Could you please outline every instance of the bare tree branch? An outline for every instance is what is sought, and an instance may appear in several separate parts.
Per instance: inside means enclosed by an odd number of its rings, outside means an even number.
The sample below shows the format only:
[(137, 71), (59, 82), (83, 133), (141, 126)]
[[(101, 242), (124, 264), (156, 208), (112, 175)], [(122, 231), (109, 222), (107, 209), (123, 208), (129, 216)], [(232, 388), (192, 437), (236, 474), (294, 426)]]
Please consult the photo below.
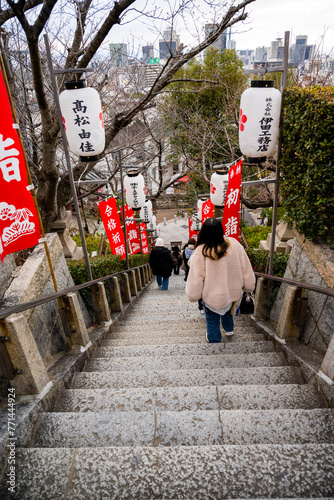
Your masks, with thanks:
[[(10, 8), (6, 10), (2, 10), (0, 13), (0, 26), (10, 19), (16, 16), (12, 8)], [(23, 8), (23, 12), (25, 12), (32, 9), (37, 6), (43, 3), (44, 0), (29, 0), (26, 2), (22, 2), (24, 3)], [(10, 5), (10, 2), (7, 3)]]

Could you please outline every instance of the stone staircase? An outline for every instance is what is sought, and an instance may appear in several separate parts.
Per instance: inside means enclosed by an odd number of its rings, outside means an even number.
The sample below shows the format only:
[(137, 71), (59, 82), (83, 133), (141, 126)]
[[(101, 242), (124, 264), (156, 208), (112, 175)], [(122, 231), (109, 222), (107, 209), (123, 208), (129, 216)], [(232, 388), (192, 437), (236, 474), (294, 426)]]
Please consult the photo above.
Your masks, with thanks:
[(42, 413), (29, 448), (18, 448), (15, 453), (18, 467), (16, 493), (8, 498), (41, 499), (121, 499), (184, 499), (193, 500), (233, 498), (334, 498), (333, 414), (316, 388), (304, 382), (299, 368), (287, 365), (283, 354), (275, 351), (273, 344), (249, 324), (249, 318), (236, 318), (236, 334), (231, 338), (224, 337), (221, 344), (206, 344), (205, 318), (199, 315), (196, 304), (189, 304), (185, 297), (183, 276), (172, 276), (169, 291), (161, 292), (154, 281), (134, 306), (131, 312), (87, 362), (84, 371), (75, 375), (71, 388), (62, 393), (52, 412)]

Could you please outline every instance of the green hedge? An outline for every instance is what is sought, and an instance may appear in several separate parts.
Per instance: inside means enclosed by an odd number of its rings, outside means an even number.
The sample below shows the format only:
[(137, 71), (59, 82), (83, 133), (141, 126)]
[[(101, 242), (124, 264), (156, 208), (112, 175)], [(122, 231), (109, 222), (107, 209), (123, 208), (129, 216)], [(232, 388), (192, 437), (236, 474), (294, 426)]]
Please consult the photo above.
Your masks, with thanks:
[[(105, 256), (99, 256), (90, 259), (90, 263), (92, 272), (93, 279), (94, 279), (110, 275), (122, 271), (126, 269), (126, 260), (121, 260), (120, 256), (116, 255), (109, 255)], [(75, 284), (77, 285), (89, 281), (85, 260), (74, 260), (72, 261), (67, 261), (68, 268)], [(129, 255), (129, 267), (132, 268), (142, 264), (142, 254), (137, 254), (135, 255)], [(144, 263), (148, 263), (148, 255), (144, 255)]]
[[(126, 260), (121, 260), (120, 256), (112, 255), (105, 256), (100, 256), (89, 259), (90, 261), (93, 279), (100, 278), (122, 271), (126, 269)], [(89, 281), (85, 260), (74, 260), (72, 261), (67, 261), (68, 268), (75, 284), (78, 285)], [(90, 287), (83, 288), (79, 292), (84, 303), (94, 323), (94, 310)], [(137, 254), (135, 255), (129, 255), (129, 267), (132, 268), (142, 265), (142, 254)], [(144, 263), (148, 263), (148, 255), (144, 255)], [(109, 292), (106, 286), (106, 293), (109, 301)]]
[(319, 240), (333, 243), (334, 237), (334, 205), (333, 201), (334, 181), (334, 166), (333, 162), (334, 148), (334, 87), (315, 87), (306, 88), (295, 88), (287, 90), (283, 97), (283, 112), (284, 120), (283, 125), (281, 171), (282, 175), (281, 185), (282, 203), (285, 207), (289, 222), (294, 223), (297, 230), (307, 238), (314, 241)]
[(249, 226), (243, 225), (242, 227), (242, 231), (247, 241), (248, 245), (252, 248), (258, 248), (261, 240), (267, 240), (268, 235), (271, 231), (271, 227), (265, 226)]
[[(94, 234), (90, 234), (85, 236), (86, 245), (88, 253), (90, 254), (94, 251), (98, 252), (101, 244), (101, 236), (98, 234), (92, 235)], [(105, 238), (103, 242), (102, 248), (102, 252), (103, 256), (105, 254), (105, 250), (107, 250), (107, 254), (112, 254), (111, 251), (109, 243), (107, 238)], [(76, 235), (78, 236), (71, 236), (71, 237), (76, 243), (78, 247), (82, 246), (81, 239), (81, 235)]]

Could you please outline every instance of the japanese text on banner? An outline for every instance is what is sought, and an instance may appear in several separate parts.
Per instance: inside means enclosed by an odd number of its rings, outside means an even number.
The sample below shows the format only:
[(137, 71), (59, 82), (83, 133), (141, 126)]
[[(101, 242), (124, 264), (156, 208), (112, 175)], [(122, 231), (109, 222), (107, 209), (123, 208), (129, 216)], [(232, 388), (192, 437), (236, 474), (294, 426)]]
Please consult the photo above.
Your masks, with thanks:
[(228, 185), (223, 216), (223, 221), (224, 235), (227, 237), (233, 237), (239, 241), (240, 237), (239, 220), (240, 202), (241, 180), (241, 174), (242, 160), (239, 161), (229, 168), (229, 176)]
[(202, 223), (204, 223), (206, 219), (214, 217), (214, 206), (210, 199), (209, 199), (203, 203), (202, 208)]
[(38, 243), (41, 236), (38, 217), (32, 195), (28, 189), (28, 184), (25, 159), (18, 133), (15, 129), (8, 94), (3, 76), (0, 70), (0, 93), (1, 111), (0, 134), (0, 253), (2, 262), (6, 255), (34, 246)]
[(114, 255), (120, 255), (123, 260), (126, 255), (124, 234), (122, 228), (118, 212), (115, 198), (112, 198), (99, 203), (99, 208), (104, 226), (109, 242), (111, 250)]
[(196, 225), (195, 221), (193, 221), (190, 217), (188, 221), (189, 229), (189, 239), (192, 238), (194, 238), (197, 242), (197, 239), (199, 231), (200, 230), (196, 229)]
[[(141, 252), (140, 240), (139, 227), (135, 220), (127, 220), (125, 224), (127, 240), (130, 254), (135, 254)], [(134, 219), (134, 211), (127, 205), (125, 205), (125, 219)], [(124, 216), (123, 219), (124, 221)]]

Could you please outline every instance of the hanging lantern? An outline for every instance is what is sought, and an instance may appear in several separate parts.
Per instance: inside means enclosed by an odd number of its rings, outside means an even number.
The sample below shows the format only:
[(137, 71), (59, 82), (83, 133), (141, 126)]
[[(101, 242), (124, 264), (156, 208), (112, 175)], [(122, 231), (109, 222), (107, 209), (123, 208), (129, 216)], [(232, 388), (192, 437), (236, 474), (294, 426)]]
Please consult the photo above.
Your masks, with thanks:
[(265, 161), (266, 157), (273, 153), (279, 134), (279, 128), (281, 104), (281, 92), (274, 88), (274, 81), (251, 81), (251, 87), (244, 92), (241, 97), (240, 108), (239, 131), (239, 144), (242, 154), (248, 158), (249, 163), (259, 163)]
[(152, 219), (147, 225), (147, 230), (152, 231), (156, 231), (157, 227), (156, 222), (156, 216), (154, 215), (153, 214)]
[(150, 200), (146, 200), (140, 211), (140, 218), (143, 219), (144, 223), (148, 223), (152, 220), (153, 214), (153, 210), (152, 203)]
[(219, 208), (224, 207), (225, 203), (226, 194), (228, 186), (228, 171), (224, 169), (217, 169), (211, 177), (210, 192), (210, 198), (213, 205)]
[(201, 228), (201, 221), (195, 216), (194, 215), (191, 219), (192, 223), (192, 230), (195, 231), (199, 231)]
[(59, 98), (63, 121), (70, 150), (74, 153), (79, 156), (81, 161), (97, 161), (99, 153), (102, 153), (105, 147), (105, 136), (104, 123), (102, 113), (102, 107), (99, 95), (95, 89), (87, 87), (87, 80), (74, 81), (65, 82), (66, 89), (60, 94)]
[(141, 208), (145, 203), (145, 187), (143, 175), (139, 174), (137, 170), (133, 171), (129, 171), (127, 175), (124, 179), (124, 186), (127, 204), (133, 209), (137, 210)]
[(202, 222), (202, 207), (205, 201), (206, 203), (207, 199), (206, 197), (201, 197), (197, 202), (197, 216), (199, 221)]

